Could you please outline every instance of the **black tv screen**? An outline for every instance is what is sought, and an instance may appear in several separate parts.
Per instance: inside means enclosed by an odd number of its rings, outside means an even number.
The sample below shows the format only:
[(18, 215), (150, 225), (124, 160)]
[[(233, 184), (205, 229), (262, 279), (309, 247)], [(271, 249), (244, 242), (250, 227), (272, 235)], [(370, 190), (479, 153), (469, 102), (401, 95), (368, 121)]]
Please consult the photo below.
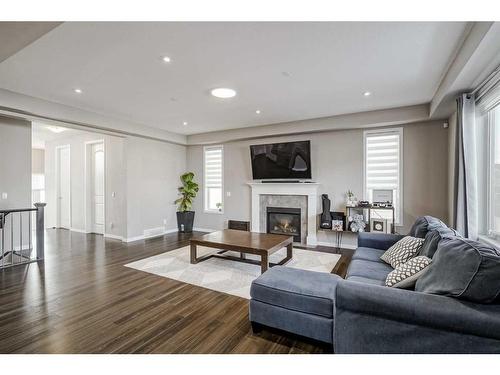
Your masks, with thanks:
[(254, 145), (250, 146), (252, 167), (253, 179), (311, 179), (310, 142), (311, 141), (299, 141), (295, 142), (279, 143), (272, 144)]

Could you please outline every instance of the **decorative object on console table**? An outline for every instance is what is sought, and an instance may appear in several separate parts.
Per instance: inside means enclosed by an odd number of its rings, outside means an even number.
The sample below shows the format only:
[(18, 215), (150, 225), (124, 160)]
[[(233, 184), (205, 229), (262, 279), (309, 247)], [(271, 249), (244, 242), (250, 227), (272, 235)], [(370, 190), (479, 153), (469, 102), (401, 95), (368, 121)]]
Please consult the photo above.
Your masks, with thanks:
[(390, 203), (392, 206), (393, 200), (393, 190), (387, 189), (373, 189), (372, 194), (372, 200), (374, 204), (379, 204), (383, 203), (385, 204)]
[(387, 220), (388, 219), (379, 218), (373, 219), (375, 218), (371, 218), (370, 225), (370, 231), (376, 233), (389, 233), (388, 229)]
[(330, 211), (331, 202), (330, 201), (327, 194), (322, 194), (322, 201), (323, 211), (321, 215), (320, 227), (323, 229), (331, 229), (332, 227), (332, 217)]
[(349, 189), (346, 193), (347, 198), (346, 203), (347, 206), (349, 207), (353, 207), (357, 206), (357, 200), (354, 195), (354, 193), (350, 190)]
[(341, 231), (345, 230), (346, 228), (346, 217), (344, 212), (330, 212), (332, 219), (332, 230)]
[(350, 230), (353, 232), (363, 232), (365, 231), (366, 223), (365, 223), (363, 214), (355, 214), (349, 217), (350, 226)]
[[(354, 232), (358, 232), (360, 230), (352, 230), (352, 223), (354, 216), (359, 215), (365, 218), (367, 216), (366, 220), (364, 219), (365, 225), (369, 225), (368, 226), (367, 230), (370, 230), (372, 214), (372, 211), (387, 210), (391, 211), (392, 220), (389, 225), (389, 219), (384, 218), (380, 217), (380, 219), (386, 219), (387, 223), (388, 231), (393, 234), (395, 233), (395, 210), (393, 206), (387, 207), (389, 206), (383, 207), (373, 207), (373, 205), (369, 205), (367, 206), (360, 206), (352, 207), (346, 206), (346, 210), (349, 220), (348, 229), (350, 229)], [(353, 209), (357, 213), (355, 214), (352, 213)], [(362, 214), (359, 213), (362, 212)]]
[(174, 203), (178, 205), (177, 217), (178, 229), (179, 232), (187, 233), (191, 233), (193, 227), (195, 212), (190, 210), (192, 206), (194, 198), (195, 198), (199, 190), (199, 187), (197, 183), (193, 181), (194, 177), (194, 173), (188, 172), (180, 176), (182, 184), (178, 189), (180, 196)]

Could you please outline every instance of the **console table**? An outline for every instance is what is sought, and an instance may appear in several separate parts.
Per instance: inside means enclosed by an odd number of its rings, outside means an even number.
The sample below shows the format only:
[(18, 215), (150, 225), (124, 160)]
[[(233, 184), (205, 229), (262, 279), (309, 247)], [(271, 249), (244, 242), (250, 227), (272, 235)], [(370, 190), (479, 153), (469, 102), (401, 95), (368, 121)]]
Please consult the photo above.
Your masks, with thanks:
[[(363, 210), (363, 215), (364, 217), (364, 212), (366, 209), (368, 216), (368, 223), (367, 221), (368, 228), (367, 232), (371, 231), (370, 224), (373, 210), (388, 210), (392, 211), (392, 222), (390, 223), (391, 227), (391, 231), (390, 231), (393, 235), (395, 232), (395, 211), (394, 207), (373, 207), (372, 205), (369, 205), (365, 206), (346, 206), (347, 219), (351, 215), (351, 211), (354, 210)], [(347, 223), (347, 229), (349, 229), (349, 223)]]

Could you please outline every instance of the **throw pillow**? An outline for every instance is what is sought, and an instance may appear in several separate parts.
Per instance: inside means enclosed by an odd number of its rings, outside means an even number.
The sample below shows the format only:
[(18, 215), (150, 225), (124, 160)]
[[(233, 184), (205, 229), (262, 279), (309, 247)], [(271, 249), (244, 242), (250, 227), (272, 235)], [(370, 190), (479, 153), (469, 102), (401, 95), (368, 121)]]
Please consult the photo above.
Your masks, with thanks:
[(428, 271), (416, 282), (415, 290), (420, 292), (443, 295), (481, 303), (489, 303), (495, 301), (500, 295), (500, 251), (483, 243), (459, 237), (444, 238), (439, 242), (438, 247)]
[(424, 238), (418, 238), (409, 236), (405, 236), (404, 238), (400, 240), (388, 249), (381, 257), (383, 261), (389, 264), (394, 268), (406, 262), (410, 259), (416, 256), (422, 246), (424, 242)]
[(427, 232), (439, 228), (447, 228), (447, 226), (440, 220), (434, 217), (430, 216), (423, 216), (416, 219), (416, 220), (412, 226), (408, 235), (413, 237), (424, 238)]
[(402, 288), (404, 289), (413, 288), (419, 277), (426, 271), (428, 266), (431, 264), (432, 260), (425, 256), (417, 256), (400, 265), (393, 271), (389, 273), (386, 279), (386, 285), (390, 287)]
[(445, 227), (441, 227), (430, 231), (426, 234), (423, 245), (418, 255), (424, 256), (428, 256), (426, 257), (432, 258), (437, 250), (439, 242), (444, 238), (455, 237), (461, 237), (459, 233), (454, 230), (450, 228)]

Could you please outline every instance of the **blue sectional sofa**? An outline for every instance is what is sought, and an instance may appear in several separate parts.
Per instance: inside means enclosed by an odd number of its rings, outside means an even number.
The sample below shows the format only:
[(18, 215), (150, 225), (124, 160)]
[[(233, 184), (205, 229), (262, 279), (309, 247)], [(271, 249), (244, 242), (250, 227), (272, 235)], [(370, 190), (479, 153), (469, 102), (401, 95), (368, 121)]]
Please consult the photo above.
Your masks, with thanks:
[[(380, 259), (381, 254), (404, 236), (385, 234), (359, 233), (358, 247), (354, 254), (345, 279), (338, 276), (277, 266), (272, 268), (255, 280), (251, 286), (250, 320), (255, 329), (268, 326), (331, 344), (335, 353), (500, 353), (500, 303), (476, 303), (448, 296), (387, 287), (385, 283), (386, 276), (394, 269)], [(426, 216), (417, 219), (410, 232), (410, 236), (426, 238), (421, 253), (431, 258), (439, 250), (442, 239), (459, 238), (458, 234), (436, 218)]]

